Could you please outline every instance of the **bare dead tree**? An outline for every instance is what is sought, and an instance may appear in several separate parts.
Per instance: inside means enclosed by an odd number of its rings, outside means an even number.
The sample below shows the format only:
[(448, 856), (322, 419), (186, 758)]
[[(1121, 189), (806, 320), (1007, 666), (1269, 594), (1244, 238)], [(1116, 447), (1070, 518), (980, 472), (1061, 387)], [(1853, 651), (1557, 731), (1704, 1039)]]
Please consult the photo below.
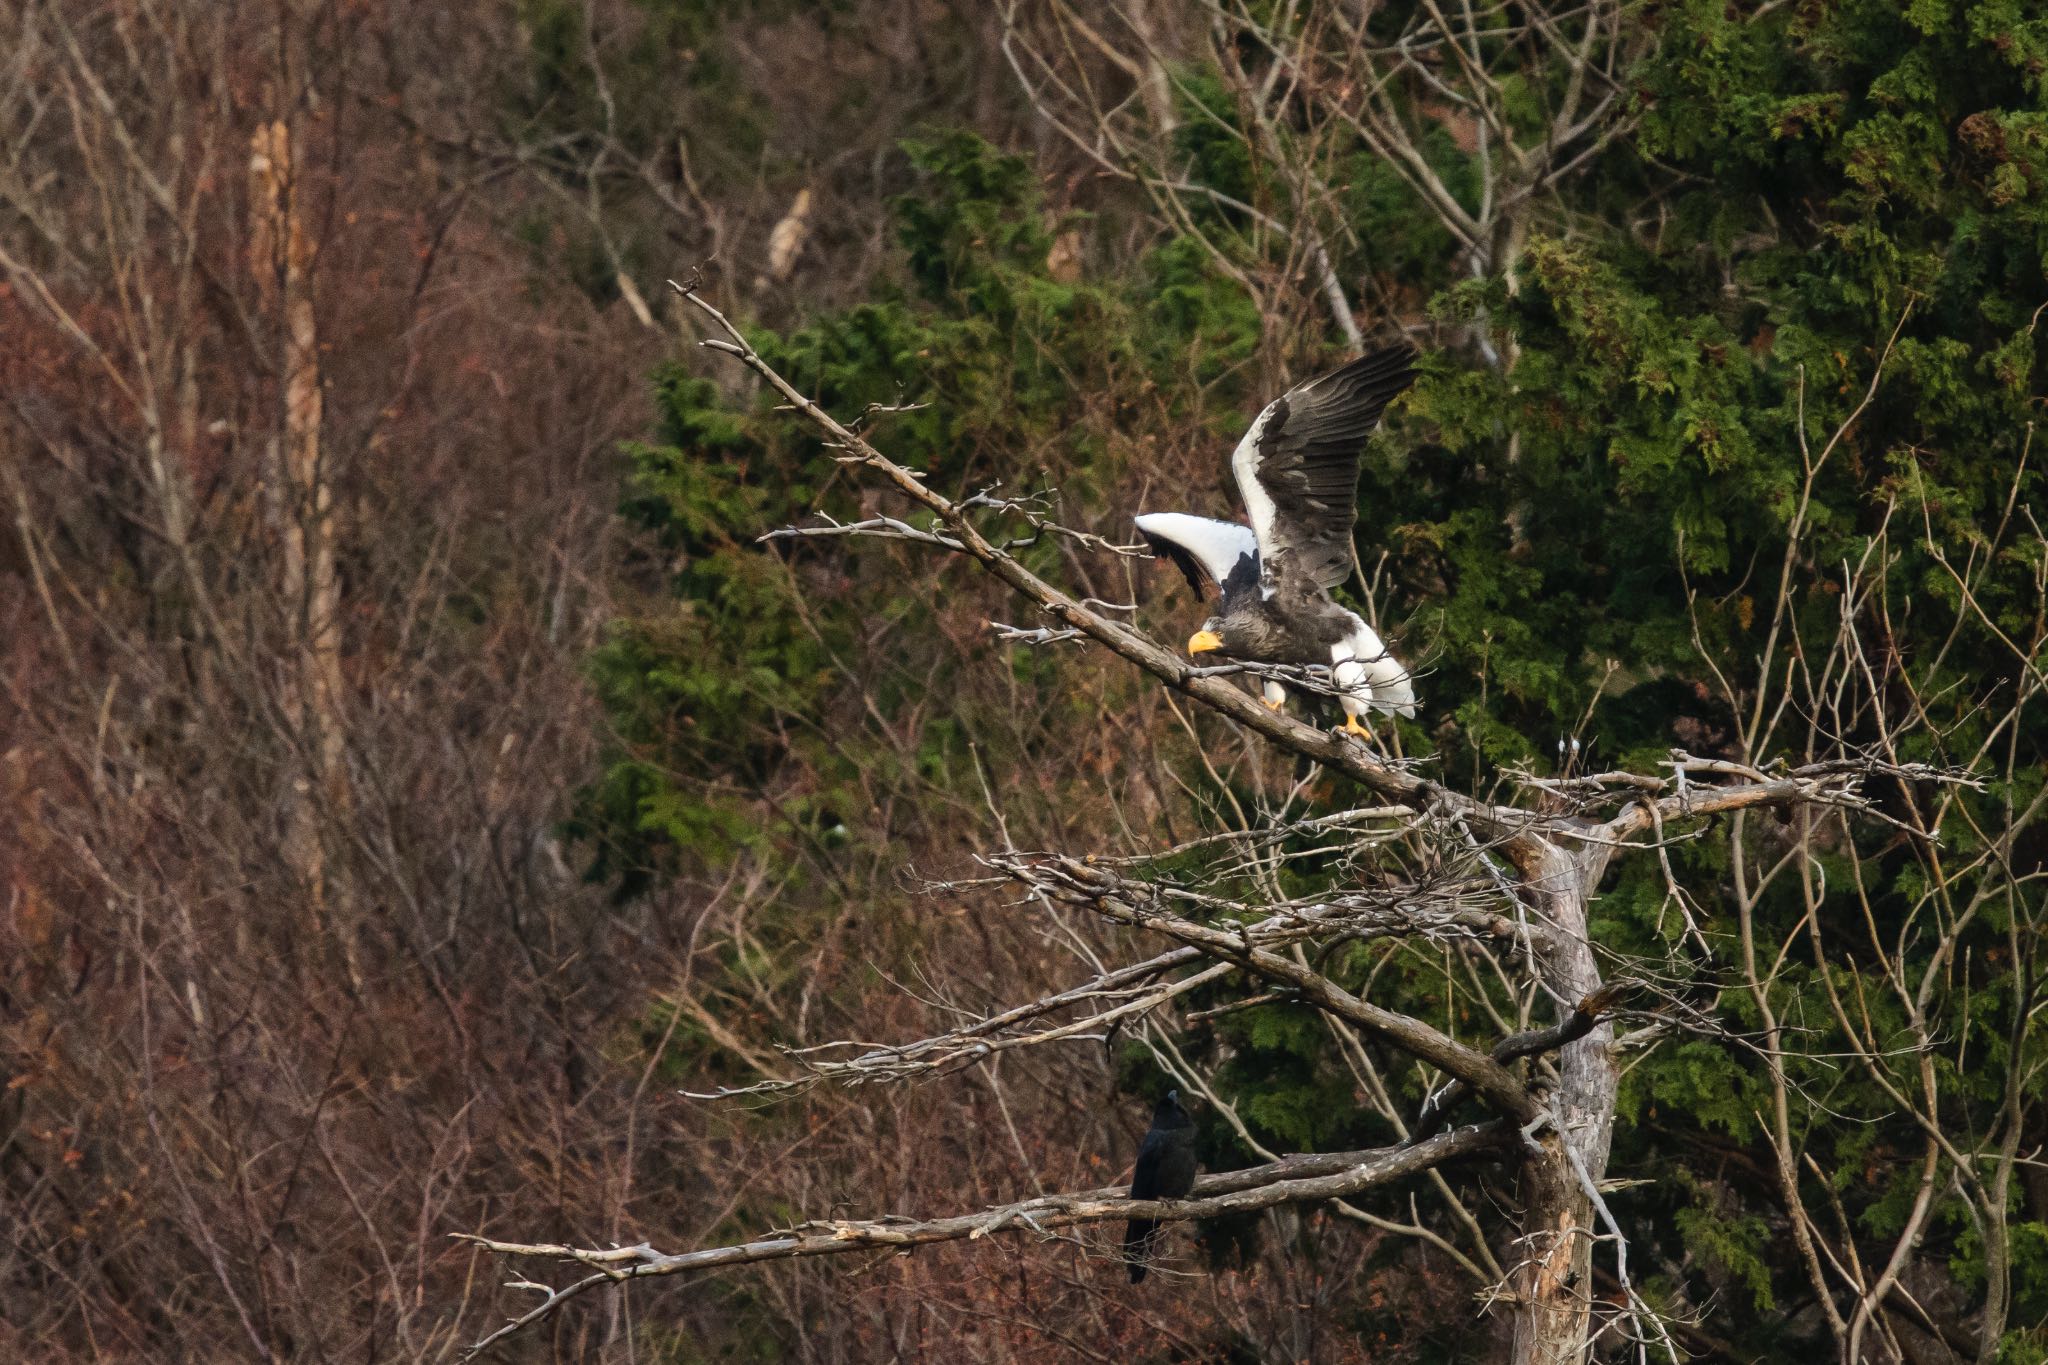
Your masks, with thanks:
[(295, 672), (281, 700), (288, 722), (299, 731), (309, 763), (282, 796), (289, 811), (286, 842), (316, 913), (324, 913), (338, 888), (330, 887), (314, 811), (322, 805), (346, 808), (349, 798), (344, 751), (346, 727), (341, 711), (345, 690), (340, 661), (341, 609), (330, 480), (322, 455), (322, 401), (318, 335), (309, 276), (315, 245), (307, 228), (295, 146), (297, 118), (278, 117), (252, 134), (249, 167), (251, 218), (250, 266), (267, 311), (276, 315), (283, 340), (280, 430), (268, 438), (266, 492), (281, 551), (281, 597), (290, 607), (290, 627), (299, 637)]
[[(821, 407), (774, 369), (692, 285), (674, 286), (714, 327), (702, 345), (742, 362), (856, 472), (874, 477), (916, 511), (826, 532), (910, 540), (970, 560), (1040, 612), (1044, 642), (1085, 638), (1267, 744), (1353, 782), (1373, 803), (1332, 819), (1254, 822), (1238, 835), (1173, 849), (1175, 873), (1062, 850), (985, 854), (988, 878), (934, 888), (1007, 885), (1050, 915), (1074, 909), (1170, 946), (1124, 966), (1105, 965), (1087, 982), (914, 1042), (879, 1046), (840, 1042), (788, 1053), (790, 1074), (729, 1093), (782, 1092), (816, 1083), (869, 1084), (958, 1071), (998, 1055), (1151, 1024), (1196, 987), (1228, 982), (1250, 1002), (1282, 997), (1316, 1009), (1366, 1092), (1409, 1140), (1382, 1152), (1277, 1159), (1252, 1171), (1207, 1179), (1189, 1201), (1134, 1204), (1105, 1191), (1050, 1196), (968, 1215), (804, 1225), (746, 1245), (685, 1252), (480, 1241), (504, 1256), (571, 1261), (594, 1272), (546, 1294), (541, 1304), (477, 1344), (479, 1349), (550, 1315), (592, 1288), (755, 1261), (891, 1249), (1143, 1214), (1166, 1222), (1311, 1200), (1337, 1199), (1347, 1215), (1442, 1243), (1441, 1236), (1376, 1215), (1350, 1202), (1395, 1180), (1421, 1175), (1457, 1211), (1466, 1247), (1453, 1250), (1512, 1320), (1513, 1360), (1552, 1365), (1581, 1361), (1596, 1333), (1614, 1333), (1675, 1360), (1684, 1323), (1650, 1308), (1631, 1280), (1627, 1241), (1603, 1194), (1615, 1116), (1619, 1042), (1648, 1047), (1670, 1029), (1712, 1028), (1684, 1006), (1675, 961), (1621, 961), (1591, 933), (1589, 903), (1616, 853), (1663, 850), (1713, 820), (1775, 809), (1806, 825), (1872, 819), (1934, 848), (1957, 795), (1982, 788), (1969, 771), (1908, 760), (1897, 747), (1853, 747), (1815, 724), (1798, 759), (1762, 757), (1774, 738), (1760, 701), (1741, 759), (1673, 754), (1658, 773), (1613, 771), (1525, 781), (1503, 800), (1456, 791), (1408, 763), (1265, 708), (1231, 679), (1198, 667), (1031, 571), (1011, 552), (1016, 538), (989, 525), (1011, 511), (999, 498), (952, 499)], [(1338, 944), (1376, 941), (1471, 945), (1525, 1017), (1546, 1007), (1557, 1023), (1514, 1030), (1484, 1049), (1349, 990), (1319, 965)], [(1518, 1205), (1513, 1236), (1493, 1247), (1445, 1177), (1444, 1164), (1483, 1154), (1512, 1168)], [(1273, 875), (1285, 841), (1309, 837), (1346, 861), (1349, 888), (1309, 898), (1284, 895)], [(1842, 647), (1824, 669), (1840, 706), (1872, 705), (1874, 674), (1853, 674), (1861, 600), (1852, 589), (1842, 605)], [(1379, 1057), (1401, 1057), (1442, 1086), (1418, 1115), (1401, 1115)], [(1931, 791), (1934, 803), (1916, 822), (1901, 821), (1872, 800), (1877, 787)], [(1633, 990), (1662, 1000), (1626, 1039), (1616, 1039), (1616, 1007)], [(1245, 1131), (1230, 1105), (1175, 1065), (1171, 1039), (1155, 1037), (1163, 1060)], [(1478, 1126), (1438, 1131), (1466, 1095), (1491, 1116)], [(1615, 1290), (1595, 1319), (1595, 1254), (1605, 1247)], [(1217, 889), (1247, 875), (1269, 898), (1244, 902)], [(1808, 487), (1854, 420), (1853, 413), (1822, 452), (1808, 454)], [(1778, 607), (1787, 612), (1798, 594), (1789, 551)], [(1856, 1302), (1880, 1300), (1892, 1283), (1874, 1276)], [(1188, 857), (1215, 859), (1207, 874), (1185, 872)], [(1528, 1057), (1545, 1058), (1533, 1078), (1517, 1068)]]

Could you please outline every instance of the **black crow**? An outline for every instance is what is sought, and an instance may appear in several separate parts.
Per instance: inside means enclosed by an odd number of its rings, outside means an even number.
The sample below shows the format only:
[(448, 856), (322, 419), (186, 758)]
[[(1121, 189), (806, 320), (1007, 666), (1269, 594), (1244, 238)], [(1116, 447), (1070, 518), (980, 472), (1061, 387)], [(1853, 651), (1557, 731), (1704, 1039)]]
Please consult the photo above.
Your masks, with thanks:
[[(1194, 1122), (1181, 1105), (1177, 1090), (1172, 1090), (1155, 1107), (1152, 1124), (1141, 1143), (1129, 1197), (1133, 1199), (1180, 1199), (1192, 1191), (1197, 1172)], [(1158, 1221), (1140, 1218), (1128, 1221), (1123, 1246), (1131, 1283), (1140, 1283), (1147, 1273), (1146, 1260), (1158, 1235)]]

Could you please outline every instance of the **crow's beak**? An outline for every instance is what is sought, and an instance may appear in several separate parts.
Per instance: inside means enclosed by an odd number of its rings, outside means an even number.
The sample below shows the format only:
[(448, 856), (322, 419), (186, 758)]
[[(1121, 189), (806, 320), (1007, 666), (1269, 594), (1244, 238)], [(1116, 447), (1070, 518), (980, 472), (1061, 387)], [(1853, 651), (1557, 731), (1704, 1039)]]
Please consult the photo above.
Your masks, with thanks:
[(1195, 655), (1209, 651), (1219, 650), (1223, 644), (1221, 637), (1213, 631), (1203, 630), (1193, 635), (1188, 641), (1186, 647), (1188, 654)]

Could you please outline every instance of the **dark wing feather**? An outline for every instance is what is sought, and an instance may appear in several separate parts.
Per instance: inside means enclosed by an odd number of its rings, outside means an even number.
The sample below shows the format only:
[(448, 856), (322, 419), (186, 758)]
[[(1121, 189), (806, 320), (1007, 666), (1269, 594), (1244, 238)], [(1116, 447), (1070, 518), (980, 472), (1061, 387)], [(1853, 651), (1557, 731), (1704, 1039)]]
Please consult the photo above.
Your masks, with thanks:
[(1198, 598), (1206, 597), (1210, 583), (1196, 557), (1176, 543), (1160, 536), (1140, 532), (1141, 536), (1156, 558), (1163, 558), (1172, 562), (1181, 573)]
[(1153, 1127), (1143, 1138), (1135, 1165), (1129, 1197), (1133, 1199), (1150, 1199), (1173, 1196), (1166, 1193), (1168, 1154), (1174, 1143), (1176, 1130)]
[(1323, 377), (1291, 389), (1263, 412), (1234, 454), (1232, 464), (1260, 544), (1263, 565), (1274, 578), (1298, 577), (1320, 589), (1334, 587), (1349, 575), (1352, 562), (1351, 534), (1355, 519), (1358, 458), (1387, 405), (1414, 381), (1414, 350), (1402, 345), (1376, 350)]

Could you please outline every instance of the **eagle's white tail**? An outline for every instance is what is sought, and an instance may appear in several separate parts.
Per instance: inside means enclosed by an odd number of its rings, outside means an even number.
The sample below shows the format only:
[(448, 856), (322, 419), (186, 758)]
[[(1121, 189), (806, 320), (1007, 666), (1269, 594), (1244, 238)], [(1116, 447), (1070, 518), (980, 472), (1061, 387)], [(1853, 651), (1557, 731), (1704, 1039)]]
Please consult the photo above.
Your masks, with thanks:
[(1411, 674), (1387, 649), (1375, 631), (1361, 623), (1344, 644), (1333, 650), (1333, 679), (1341, 690), (1340, 699), (1348, 715), (1363, 714), (1368, 708), (1388, 711), (1411, 719), (1416, 713), (1416, 698)]

